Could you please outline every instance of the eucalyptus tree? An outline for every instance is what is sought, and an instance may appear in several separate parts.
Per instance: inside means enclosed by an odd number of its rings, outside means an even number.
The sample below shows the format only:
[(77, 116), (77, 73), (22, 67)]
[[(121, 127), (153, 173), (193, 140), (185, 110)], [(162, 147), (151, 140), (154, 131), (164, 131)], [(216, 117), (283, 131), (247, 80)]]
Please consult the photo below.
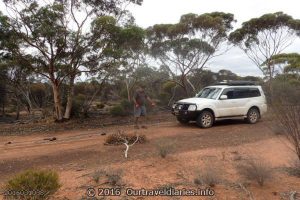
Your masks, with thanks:
[(296, 86), (300, 86), (300, 54), (296, 53), (281, 53), (283, 54), (278, 54), (270, 58), (270, 61), (272, 65), (280, 70), (280, 72), (276, 78), (284, 81), (284, 83), (288, 82), (289, 83)]
[(7, 51), (6, 45), (8, 40), (10, 36), (10, 31), (8, 23), (8, 18), (2, 14), (1, 10), (0, 13), (0, 103), (2, 110), (2, 116), (5, 116), (5, 104), (7, 100), (7, 96), (8, 90), (7, 91), (8, 83), (8, 70), (6, 65), (5, 64), (6, 60), (9, 55)]
[[(10, 26), (18, 40), (18, 45), (12, 45), (10, 49), (14, 57), (23, 62), (23, 66), (46, 78), (52, 84), (56, 120), (60, 121), (64, 118), (69, 119), (72, 106), (75, 79), (83, 73), (95, 73), (102, 71), (110, 67), (108, 63), (113, 60), (114, 39), (120, 28), (116, 19), (121, 19), (125, 13), (122, 9), (125, 4), (132, 3), (141, 4), (142, 0), (86, 0), (82, 1), (78, 0), (66, 0), (62, 1), (56, 0), (49, 1), (19, 0), (4, 0), (8, 13)], [(61, 85), (66, 81), (69, 87), (66, 107), (64, 112), (61, 95)], [(11, 44), (15, 44), (15, 40), (11, 40)]]
[(6, 81), (7, 73), (6, 69), (0, 66), (0, 104), (2, 111), (2, 115), (4, 118), (5, 114), (5, 105), (7, 98), (7, 83)]
[(139, 27), (134, 24), (130, 24), (123, 28), (120, 32), (118, 39), (118, 43), (119, 55), (117, 59), (117, 63), (119, 64), (119, 67), (115, 77), (119, 80), (123, 82), (126, 88), (127, 96), (128, 101), (131, 101), (131, 93), (133, 88), (137, 81), (137, 77), (134, 76), (134, 71), (140, 66), (145, 65), (145, 30)]
[(245, 53), (255, 64), (263, 73), (269, 81), (269, 91), (271, 96), (272, 88), (272, 80), (275, 74), (274, 65), (272, 65), (271, 58), (276, 55), (284, 51), (287, 47), (291, 45), (299, 33), (300, 28), (300, 21), (294, 19), (290, 16), (281, 12), (277, 12), (275, 13), (265, 14), (258, 18), (254, 18), (247, 21), (242, 24), (242, 27), (236, 30), (230, 34), (230, 41), (244, 51)]
[(281, 53), (283, 54), (278, 54), (270, 58), (270, 63), (271, 61), (272, 65), (283, 65), (282, 70), (285, 73), (296, 74), (300, 76), (300, 54), (298, 53)]
[(189, 14), (183, 15), (178, 23), (174, 24), (158, 24), (148, 28), (147, 32), (148, 36), (148, 41), (150, 54), (163, 65), (167, 67), (168, 71), (171, 73), (174, 82), (184, 89), (187, 96), (189, 96), (189, 88), (190, 86), (196, 94), (196, 90), (191, 82), (188, 78), (188, 76), (193, 70), (202, 69), (211, 59), (224, 53), (224, 44), (227, 42), (228, 34), (232, 28), (232, 24), (235, 20), (233, 14), (218, 12), (213, 12), (200, 15), (194, 14)]

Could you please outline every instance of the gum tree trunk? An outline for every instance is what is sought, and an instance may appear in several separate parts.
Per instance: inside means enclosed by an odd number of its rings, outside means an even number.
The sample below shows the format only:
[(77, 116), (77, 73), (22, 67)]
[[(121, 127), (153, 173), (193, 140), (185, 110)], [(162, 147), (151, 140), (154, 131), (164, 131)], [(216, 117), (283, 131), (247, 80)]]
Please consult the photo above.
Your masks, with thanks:
[(63, 119), (62, 106), (61, 102), (60, 89), (58, 84), (54, 82), (53, 84), (52, 82), (53, 95), (54, 101), (55, 117), (57, 121), (62, 121)]
[(71, 113), (73, 104), (74, 88), (74, 84), (75, 78), (73, 75), (70, 80), (70, 83), (68, 93), (67, 102), (65, 111), (64, 115), (64, 119), (65, 119), (69, 120), (71, 116)]

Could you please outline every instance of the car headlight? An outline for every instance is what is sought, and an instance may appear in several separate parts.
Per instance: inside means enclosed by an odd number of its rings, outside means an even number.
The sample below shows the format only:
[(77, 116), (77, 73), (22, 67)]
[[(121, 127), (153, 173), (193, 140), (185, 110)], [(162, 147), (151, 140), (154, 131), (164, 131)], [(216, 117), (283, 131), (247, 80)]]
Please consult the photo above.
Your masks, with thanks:
[(189, 105), (188, 110), (189, 111), (195, 111), (197, 108), (197, 106), (195, 105)]
[(172, 107), (174, 110), (176, 106), (175, 102), (172, 106)]

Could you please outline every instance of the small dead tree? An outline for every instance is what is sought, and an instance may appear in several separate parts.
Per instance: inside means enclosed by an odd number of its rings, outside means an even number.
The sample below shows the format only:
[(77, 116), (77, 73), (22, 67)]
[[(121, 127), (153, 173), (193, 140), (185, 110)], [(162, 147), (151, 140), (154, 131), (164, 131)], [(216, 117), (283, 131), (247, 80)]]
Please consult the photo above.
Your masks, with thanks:
[(289, 104), (287, 105), (281, 104), (279, 104), (273, 107), (273, 123), (280, 127), (280, 130), (282, 130), (284, 135), (292, 145), (293, 149), (297, 156), (300, 162), (300, 105), (293, 105)]
[(136, 139), (132, 142), (124, 135), (126, 134), (124, 134), (120, 131), (118, 131), (118, 136), (119, 138), (126, 147), (126, 148), (124, 152), (126, 160), (128, 158), (128, 154), (129, 148), (135, 145), (139, 140), (139, 136), (140, 135), (136, 134)]

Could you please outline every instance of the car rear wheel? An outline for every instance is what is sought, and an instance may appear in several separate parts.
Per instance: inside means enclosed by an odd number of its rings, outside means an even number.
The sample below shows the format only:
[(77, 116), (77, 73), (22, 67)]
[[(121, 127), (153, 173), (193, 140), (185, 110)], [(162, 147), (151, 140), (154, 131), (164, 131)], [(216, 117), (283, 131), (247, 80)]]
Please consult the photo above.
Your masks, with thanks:
[(187, 119), (182, 118), (178, 117), (177, 116), (177, 121), (181, 123), (182, 124), (188, 124), (189, 122), (189, 120)]
[(207, 128), (212, 127), (212, 126), (214, 122), (214, 117), (212, 113), (208, 111), (203, 111), (198, 117), (196, 121), (197, 125), (203, 128)]
[(253, 108), (252, 108), (248, 111), (247, 116), (247, 118), (246, 119), (248, 123), (253, 124), (257, 123), (258, 122), (260, 118), (260, 114), (258, 110), (259, 109)]

